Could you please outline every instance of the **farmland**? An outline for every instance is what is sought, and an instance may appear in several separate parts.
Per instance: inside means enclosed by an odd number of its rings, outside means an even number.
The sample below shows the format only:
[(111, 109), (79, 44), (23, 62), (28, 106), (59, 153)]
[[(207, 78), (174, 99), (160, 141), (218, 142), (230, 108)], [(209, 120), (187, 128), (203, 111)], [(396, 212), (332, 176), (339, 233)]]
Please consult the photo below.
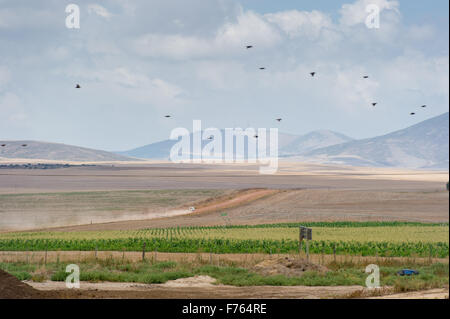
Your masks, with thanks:
[[(186, 227), (146, 229), (133, 231), (73, 232), (28, 232), (0, 234), (0, 250), (7, 251), (71, 250), (140, 251), (144, 249), (151, 251), (192, 253), (193, 252), (232, 253), (292, 253), (298, 251), (298, 224), (287, 224), (244, 226)], [(449, 224), (431, 224), (388, 222), (368, 222), (364, 223), (352, 222), (329, 223), (321, 222), (317, 223), (303, 223), (313, 229), (314, 236), (309, 248), (311, 253), (339, 254), (360, 256), (431, 257), (448, 258), (449, 246)]]
[[(140, 167), (68, 168), (52, 172), (32, 170), (4, 170), (0, 179), (0, 268), (37, 289), (56, 291), (63, 296), (70, 296), (64, 287), (65, 267), (69, 264), (80, 265), (82, 286), (78, 296), (122, 298), (126, 296), (142, 298), (186, 297), (299, 298), (343, 296), (355, 296), (365, 290), (365, 267), (369, 264), (380, 265), (381, 283), (390, 287), (385, 293), (430, 289), (448, 289), (448, 258), (449, 254), (448, 193), (440, 188), (443, 180), (449, 178), (436, 173), (341, 170), (333, 171), (323, 167), (303, 171), (303, 167), (297, 167), (295, 173), (282, 167), (279, 175), (265, 177), (241, 167), (160, 166), (150, 165)], [(312, 228), (313, 237), (309, 244), (309, 261), (306, 257), (306, 243), (299, 254), (299, 225)], [(403, 268), (419, 270), (420, 276), (400, 278), (396, 273)], [(179, 282), (185, 282), (184, 288), (178, 288)], [(197, 277), (208, 277), (206, 283)]]

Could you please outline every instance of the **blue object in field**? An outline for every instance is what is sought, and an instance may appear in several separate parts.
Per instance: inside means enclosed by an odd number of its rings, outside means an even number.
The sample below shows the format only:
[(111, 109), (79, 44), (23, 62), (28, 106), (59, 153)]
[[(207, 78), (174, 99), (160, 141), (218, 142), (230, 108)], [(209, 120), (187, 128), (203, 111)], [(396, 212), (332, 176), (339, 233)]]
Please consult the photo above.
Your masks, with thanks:
[(418, 275), (419, 273), (418, 271), (409, 269), (403, 269), (396, 273), (401, 276), (405, 276)]

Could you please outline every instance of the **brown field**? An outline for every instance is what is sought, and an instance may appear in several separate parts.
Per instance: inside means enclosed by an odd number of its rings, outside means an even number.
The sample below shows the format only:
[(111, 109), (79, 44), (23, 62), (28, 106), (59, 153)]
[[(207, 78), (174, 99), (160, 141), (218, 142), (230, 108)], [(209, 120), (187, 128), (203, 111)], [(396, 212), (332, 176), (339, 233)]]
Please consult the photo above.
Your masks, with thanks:
[[(221, 213), (227, 212), (228, 223), (241, 224), (275, 223), (279, 222), (352, 220), (356, 221), (379, 220), (391, 220), (433, 222), (448, 222), (449, 196), (445, 188), (448, 172), (368, 168), (340, 167), (282, 162), (278, 173), (274, 175), (259, 175), (256, 166), (153, 163), (121, 164), (48, 170), (0, 169), (0, 231), (66, 227), (70, 230), (134, 229), (138, 228), (195, 225), (216, 225), (225, 223)], [(193, 205), (198, 209), (191, 215), (188, 209)]]

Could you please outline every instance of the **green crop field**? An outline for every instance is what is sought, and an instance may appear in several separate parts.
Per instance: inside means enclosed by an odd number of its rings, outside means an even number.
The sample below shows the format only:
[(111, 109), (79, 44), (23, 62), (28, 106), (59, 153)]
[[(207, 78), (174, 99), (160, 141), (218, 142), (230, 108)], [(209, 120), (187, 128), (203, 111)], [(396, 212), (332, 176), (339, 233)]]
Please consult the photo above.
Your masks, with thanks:
[[(163, 252), (203, 252), (226, 253), (289, 253), (298, 251), (298, 224), (278, 224), (276, 225), (196, 227), (184, 227), (127, 231), (71, 232), (28, 232), (0, 234), (0, 250), (90, 250), (116, 250), (139, 251), (143, 249), (144, 243), (147, 250), (157, 250)], [(387, 256), (448, 257), (449, 247), (449, 224), (433, 224), (373, 222), (366, 223), (346, 222), (339, 223), (309, 223), (305, 225), (313, 229), (313, 239), (310, 244), (310, 252), (330, 254), (335, 250), (337, 254), (342, 254), (368, 256)]]

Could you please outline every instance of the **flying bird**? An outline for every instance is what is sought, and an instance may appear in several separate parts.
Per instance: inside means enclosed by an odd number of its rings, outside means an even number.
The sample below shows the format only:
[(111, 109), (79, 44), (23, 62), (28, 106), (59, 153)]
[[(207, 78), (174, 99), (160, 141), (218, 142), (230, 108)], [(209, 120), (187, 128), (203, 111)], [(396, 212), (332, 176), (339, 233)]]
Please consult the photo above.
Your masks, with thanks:
[(77, 83), (75, 88), (79, 89), (80, 88), (82, 87), (78, 84)]
[(257, 138), (260, 136), (256, 135), (253, 137), (257, 139)]
[(376, 107), (375, 106), (379, 103), (374, 102), (376, 103), (372, 103), (372, 106)]
[(367, 76), (363, 76), (364, 79), (368, 79), (370, 77), (366, 75)]
[(282, 118), (278, 118), (277, 120), (276, 118), (276, 121), (281, 122), (282, 120)]
[(22, 147), (27, 147), (27, 144), (22, 144)]
[(261, 70), (265, 70), (267, 68), (263, 67), (258, 68)]
[(209, 140), (213, 140), (214, 137), (213, 136), (209, 136), (208, 139)]
[(315, 76), (316, 72), (311, 72), (310, 74), (313, 78)]
[(410, 115), (414, 115), (417, 114), (413, 112), (411, 113), (410, 114)]
[(5, 147), (6, 145), (7, 144), (2, 144), (1, 147)]
[(171, 115), (165, 115), (165, 118), (171, 118)]
[(247, 45), (246, 48), (249, 49), (253, 48), (253, 46), (251, 45)]
[(427, 105), (423, 105), (420, 107), (425, 108), (427, 107)]

